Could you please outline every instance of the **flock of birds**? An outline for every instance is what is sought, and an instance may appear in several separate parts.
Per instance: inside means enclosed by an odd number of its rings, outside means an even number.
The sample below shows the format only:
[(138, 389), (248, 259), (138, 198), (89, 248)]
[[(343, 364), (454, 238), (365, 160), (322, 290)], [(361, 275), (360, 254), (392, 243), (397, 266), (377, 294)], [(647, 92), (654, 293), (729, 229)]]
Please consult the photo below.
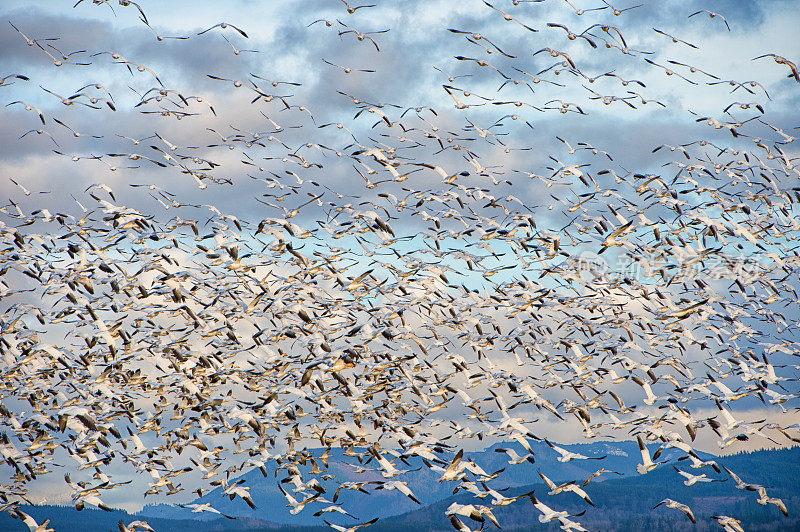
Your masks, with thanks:
[[(721, 449), (747, 448), (749, 441), (786, 447), (800, 442), (797, 417), (799, 175), (793, 132), (769, 113), (772, 97), (759, 81), (734, 79), (638, 48), (641, 39), (624, 28), (626, 17), (647, 7), (548, 0), (550, 7), (566, 7), (565, 22), (541, 20), (542, 0), (476, 3), (488, 22), (509, 22), (489, 36), (470, 27), (442, 29), (468, 51), (436, 64), (444, 105), (374, 102), (350, 91), (335, 91), (356, 115), (349, 121), (317, 123), (326, 111), (290, 93), (304, 84), (252, 75), (240, 80), (209, 72), (204, 82), (224, 84), (231, 95), (245, 95), (263, 130), (225, 124), (224, 102), (168, 84), (167, 74), (113, 52), (60, 49), (59, 37), (36, 34), (11, 20), (9, 29), (56, 68), (120, 65), (125, 77), (153, 85), (127, 106), (114, 79), (56, 91), (37, 82), (36, 72), (0, 73), (0, 94), (11, 87), (32, 97), (8, 102), (9, 109), (30, 112), (30, 130), (20, 131), (20, 143), (42, 141), (61, 165), (102, 165), (112, 185), (95, 181), (73, 205), (62, 202), (57, 212), (32, 203), (45, 200), (30, 184), (12, 178), (15, 196), (0, 207), (0, 449), (7, 481), (0, 488), (3, 510), (19, 517), (32, 531), (49, 531), (21, 510), (42, 477), (61, 475), (76, 507), (105, 508), (108, 490), (125, 490), (136, 476), (150, 478), (145, 496), (196, 493), (199, 497), (216, 488), (254, 508), (257, 504), (239, 473), (277, 463), (279, 483), (292, 513), (341, 514), (333, 529), (352, 532), (377, 520), (358, 521), (336, 502), (341, 490), (395, 490), (420, 502), (404, 478), (417, 458), (455, 491), (469, 491), (476, 504), (453, 504), (445, 511), (457, 531), (500, 525), (492, 510), (500, 505), (532, 504), (541, 523), (556, 522), (563, 530), (585, 530), (574, 515), (547, 506), (533, 494), (503, 495), (503, 470), (488, 472), (463, 456), (474, 440), (507, 442), (508, 467), (536, 460), (530, 440), (543, 440), (559, 454), (559, 462), (602, 459), (568, 451), (550, 440), (579, 431), (587, 440), (636, 438), (641, 451), (637, 472), (644, 475), (666, 462), (658, 460), (666, 449), (679, 451), (675, 483), (734, 482), (755, 502), (789, 511), (767, 488), (699, 457), (694, 441), (716, 441)], [(626, 171), (612, 153), (564, 134), (539, 168), (525, 161), (537, 150), (518, 143), (544, 120), (583, 120), (585, 116), (619, 105), (619, 111), (668, 112), (674, 101), (651, 99), (646, 81), (622, 77), (632, 64), (648, 72), (663, 71), (678, 90), (702, 86), (719, 92), (717, 116), (692, 116), (695, 137), (675, 145), (652, 146), (654, 168)], [(339, 46), (366, 46), (379, 59), (396, 28), (362, 29), (379, 19), (377, 6), (332, 1), (340, 12), (331, 19), (306, 20), (308, 31), (331, 36)], [(59, 112), (96, 113), (113, 128), (113, 113), (127, 113), (150, 123), (154, 133), (142, 139), (115, 131), (116, 151), (85, 151), (110, 140), (104, 131), (85, 132)], [(161, 40), (193, 40), (219, 33), (234, 57), (259, 53), (240, 44), (250, 38), (246, 30), (223, 21), (191, 36), (163, 37), (138, 3), (118, 0)], [(241, 199), (242, 212), (221, 212), (211, 195), (235, 194), (239, 179), (261, 188), (256, 198)], [(354, 75), (371, 84), (382, 67), (343, 66), (321, 58), (319, 67), (353, 85)], [(559, 484), (542, 474), (552, 496), (571, 492), (592, 506), (590, 481), (610, 471)], [(772, 52), (779, 81), (772, 82), (771, 91), (794, 91), (796, 64)], [(732, 31), (726, 18), (708, 10), (684, 15), (709, 31)], [(343, 463), (364, 481), (337, 480), (329, 471), (329, 450), (345, 449)], [(702, 46), (653, 28), (669, 52), (671, 46), (702, 51)], [(193, 179), (207, 203), (168, 190)], [(664, 499), (659, 506), (678, 510), (696, 522), (686, 502)], [(743, 530), (735, 516), (714, 515), (723, 530)], [(152, 530), (146, 522), (120, 523), (120, 531)], [(621, 66), (595, 73), (596, 55)], [(218, 512), (210, 503), (183, 505), (194, 512)], [(533, 70), (527, 65), (548, 56), (552, 64)], [(744, 418), (739, 404), (766, 414)], [(247, 214), (245, 202), (258, 205), (259, 219)], [(116, 12), (110, 0), (92, 0), (100, 8)], [(145, 207), (124, 204), (139, 192)], [(191, 135), (193, 147), (181, 141), (176, 131)], [(56, 98), (42, 109), (28, 102)], [(590, 15), (600, 22), (578, 27)]]

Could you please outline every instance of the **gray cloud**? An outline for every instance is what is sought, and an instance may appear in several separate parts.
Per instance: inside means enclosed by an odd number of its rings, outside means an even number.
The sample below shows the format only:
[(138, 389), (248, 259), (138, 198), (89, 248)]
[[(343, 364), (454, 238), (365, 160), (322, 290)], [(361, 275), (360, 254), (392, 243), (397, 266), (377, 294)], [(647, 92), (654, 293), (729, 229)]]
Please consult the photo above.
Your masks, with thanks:
[[(37, 125), (36, 115), (16, 106), (6, 110), (3, 163), (18, 176), (34, 160), (48, 168), (63, 165), (69, 178), (56, 183), (54, 202), (81, 191), (93, 182), (150, 182), (180, 195), (186, 203), (203, 204), (207, 195), (178, 164), (162, 169), (146, 161), (133, 162), (104, 155), (111, 153), (139, 154), (168, 162), (151, 144), (175, 156), (188, 169), (194, 156), (223, 164), (205, 173), (236, 185), (204, 183), (216, 191), (213, 203), (257, 220), (266, 212), (280, 213), (253, 201), (240, 200), (267, 193), (263, 184), (250, 178), (297, 172), (308, 183), (313, 180), (348, 195), (374, 197), (382, 189), (401, 194), (403, 186), (427, 186), (440, 177), (428, 169), (412, 174), (403, 184), (383, 183), (379, 189), (364, 189), (365, 181), (352, 168), (368, 171), (348, 155), (364, 147), (416, 145), (397, 154), (439, 165), (449, 173), (472, 172), (458, 182), (485, 187), (490, 178), (477, 176), (466, 149), (478, 155), (484, 167), (498, 167), (493, 178), (514, 183), (498, 185), (498, 192), (518, 194), (525, 201), (546, 207), (554, 202), (543, 182), (512, 171), (521, 170), (549, 177), (559, 165), (547, 157), (551, 154), (565, 164), (589, 163), (592, 176), (604, 168), (643, 173), (678, 172), (655, 163), (650, 152), (660, 144), (677, 145), (704, 138), (724, 147), (750, 142), (700, 123), (688, 112), (718, 112), (733, 99), (758, 99), (791, 128), (790, 110), (798, 103), (790, 81), (776, 78), (783, 68), (765, 62), (753, 66), (772, 75), (773, 102), (739, 91), (730, 96), (728, 86), (704, 86), (702, 75), (677, 70), (700, 83), (695, 87), (644, 62), (641, 57), (600, 46), (594, 51), (581, 38), (571, 42), (562, 29), (545, 27), (546, 21), (559, 22), (578, 32), (598, 21), (623, 26), (631, 47), (656, 50), (653, 61), (711, 59), (709, 71), (743, 80), (751, 77), (750, 44), (759, 38), (760, 27), (774, 15), (766, 8), (736, 2), (711, 8), (724, 13), (734, 31), (729, 34), (716, 18), (686, 16), (704, 5), (672, 2), (635, 9), (615, 18), (608, 9), (579, 17), (564, 3), (522, 6), (512, 13), (541, 30), (534, 34), (476, 2), (451, 11), (441, 2), (365, 9), (352, 16), (323, 2), (305, 5), (290, 16), (278, 6), (283, 18), (268, 21), (269, 31), (261, 32), (257, 13), (244, 12), (232, 22), (247, 30), (251, 39), (218, 28), (198, 37), (195, 33), (219, 21), (194, 15), (180, 28), (158, 9), (149, 19), (161, 35), (191, 35), (190, 40), (161, 40), (126, 11), (115, 18), (105, 11), (22, 9), (3, 14), (34, 38), (57, 36), (62, 50), (112, 51), (154, 70), (167, 88), (207, 101), (184, 104), (175, 93), (136, 109), (137, 94), (160, 86), (150, 74), (113, 63), (110, 55), (97, 56), (89, 67), (55, 66), (37, 47), (29, 47), (10, 26), (0, 33), (5, 64), (36, 76), (0, 90), (9, 99), (31, 99), (48, 115), (47, 129), (70, 157), (102, 156), (103, 160), (81, 159), (77, 162), (52, 154), (49, 137), (33, 133), (16, 143), (16, 137)], [(64, 106), (36, 86), (40, 84), (65, 95), (91, 81), (105, 84), (115, 96), (118, 112)], [(611, 71), (625, 79), (641, 79), (648, 87), (622, 86), (618, 77), (604, 77), (592, 83), (585, 77), (555, 68), (540, 77), (566, 85), (535, 84), (512, 66), (533, 74), (564, 58), (531, 53), (545, 46), (568, 53), (588, 78)], [(394, 124), (406, 106), (433, 105), (439, 117), (424, 111), (425, 121), (406, 115), (402, 125), (387, 126), (377, 114), (365, 112), (337, 89), (369, 104), (399, 104), (380, 108)], [(655, 25), (691, 42), (730, 40), (730, 50), (705, 49), (696, 59), (651, 30)], [(491, 105), (473, 94), (504, 101), (524, 101), (540, 107), (554, 98), (579, 104), (589, 114), (540, 112), (528, 107)], [(479, 32), (517, 58), (504, 58), (445, 30), (449, 27)], [(449, 83), (433, 66), (462, 77), (451, 84), (473, 95), (454, 94), (472, 107), (459, 111), (440, 85)], [(361, 31), (391, 28), (388, 33), (373, 35), (382, 50), (378, 53), (369, 40), (358, 41), (353, 34), (339, 36), (337, 19)], [(504, 77), (492, 68), (454, 59), (458, 55), (484, 59), (512, 78), (531, 81), (535, 94), (523, 85), (507, 85), (498, 93)], [(613, 161), (584, 149), (570, 154), (557, 135), (574, 146), (581, 141), (613, 154)], [(258, 83), (265, 96), (250, 104), (259, 94), (251, 89), (208, 78), (207, 74)], [(605, 96), (632, 97), (636, 111), (617, 101), (605, 107), (586, 88)], [(392, 175), (368, 156), (360, 160), (378, 173), (367, 177), (378, 182)], [(353, 68), (371, 68), (377, 73), (347, 73), (323, 63), (322, 58)], [(174, 154), (166, 143), (154, 138), (137, 145), (115, 134), (141, 139), (157, 132), (176, 147)], [(183, 119), (146, 113), (165, 109), (200, 114)], [(251, 72), (269, 79), (303, 83), (300, 87), (270, 84), (250, 77)], [(666, 111), (653, 102), (643, 107), (628, 89), (668, 105)], [(488, 146), (467, 121), (493, 132)], [(506, 118), (502, 125), (492, 126), (504, 114), (520, 115), (534, 127)], [(222, 34), (239, 48), (255, 48), (261, 52), (235, 55)], [(333, 126), (318, 130), (315, 125), (341, 121), (357, 138)], [(77, 139), (50, 118), (58, 118), (83, 135)], [(325, 168), (303, 168), (297, 154)], [(306, 25), (318, 18), (330, 19), (336, 26)], [(344, 154), (304, 147), (310, 141)], [(286, 95), (292, 110), (270, 95)], [(551, 217), (554, 227), (564, 221), (557, 212)], [(302, 194), (292, 194), (285, 200), (300, 203)], [(262, 112), (285, 129), (277, 131)], [(11, 193), (17, 189), (6, 182), (0, 186)], [(761, 127), (758, 134), (772, 135)]]

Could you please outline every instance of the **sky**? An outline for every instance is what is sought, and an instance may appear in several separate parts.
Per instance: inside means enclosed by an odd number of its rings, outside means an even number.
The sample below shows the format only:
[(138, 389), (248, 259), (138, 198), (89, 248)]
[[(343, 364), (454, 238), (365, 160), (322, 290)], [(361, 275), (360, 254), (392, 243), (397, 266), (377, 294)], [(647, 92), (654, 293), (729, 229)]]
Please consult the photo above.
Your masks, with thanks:
[[(31, 83), (18, 82), (2, 88), (5, 101), (23, 100), (47, 112), (55, 112), (78, 133), (103, 135), (103, 139), (69, 138), (70, 132), (60, 128), (53, 134), (64, 152), (83, 154), (121, 151), (131, 144), (109, 132), (120, 127), (138, 139), (157, 132), (169, 142), (186, 147), (222, 140), (207, 127), (229, 136), (231, 123), (245, 132), (268, 131), (262, 112), (283, 126), (306, 124), (279, 136), (293, 150), (306, 141), (346, 145), (348, 136), (327, 127), (308, 137), (311, 115), (296, 109), (286, 110), (279, 101), (249, 105), (255, 93), (206, 76), (246, 80), (251, 73), (271, 80), (296, 82), (303, 85), (270, 87), (269, 94), (293, 95), (292, 103), (309, 109), (317, 125), (353, 119), (355, 104), (338, 90), (365, 101), (410, 107), (428, 105), (437, 109), (443, 130), (459, 130), (468, 120), (485, 129), (505, 114), (518, 114), (534, 125), (532, 131), (517, 120), (507, 120), (511, 153), (491, 153), (504, 168), (520, 168), (539, 173), (552, 163), (546, 156), (564, 157), (566, 146), (555, 140), (558, 135), (572, 146), (585, 141), (615, 155), (617, 165), (646, 173), (656, 170), (651, 150), (659, 145), (687, 142), (702, 134), (717, 133), (694, 119), (717, 112), (736, 100), (763, 100), (779, 124), (792, 124), (799, 104), (784, 67), (767, 60), (750, 61), (763, 52), (795, 57), (798, 47), (791, 30), (797, 16), (792, 2), (735, 2), (715, 4), (728, 20), (731, 31), (718, 19), (685, 16), (706, 6), (683, 2), (666, 2), (634, 9), (616, 18), (606, 9), (577, 16), (565, 2), (529, 3), (510, 8), (521, 19), (542, 27), (538, 33), (531, 33), (478, 1), (454, 4), (447, 2), (405, 2), (343, 14), (341, 2), (304, 2), (299, 11), (279, 1), (257, 8), (243, 1), (231, 9), (195, 3), (144, 6), (150, 23), (161, 36), (192, 36), (191, 40), (155, 39), (155, 33), (138, 20), (136, 8), (85, 3), (59, 8), (46, 1), (3, 6), (6, 27), (0, 36), (5, 69), (35, 75)], [(195, 183), (173, 177), (167, 182), (152, 164), (128, 173), (122, 168), (110, 177), (103, 162), (82, 160), (71, 167), (50, 150), (58, 148), (47, 135), (30, 134), (17, 143), (17, 136), (37, 126), (36, 115), (18, 104), (4, 109), (3, 170), (12, 178), (62, 198), (95, 182), (126, 183), (133, 176), (159, 177), (159, 187), (190, 192)], [(493, 94), (505, 79), (490, 68), (456, 60), (455, 56), (484, 58), (514, 78), (531, 80), (512, 68), (534, 73), (557, 63), (546, 51), (533, 57), (531, 53), (546, 46), (566, 51), (585, 66), (588, 77), (611, 71), (629, 80), (638, 79), (648, 87), (620, 86), (619, 78), (569, 79), (564, 88), (539, 82), (533, 95), (525, 85), (507, 84), (494, 98), (500, 101), (524, 101), (541, 107), (554, 96), (580, 104), (589, 114), (540, 112), (530, 107), (480, 105), (459, 110), (441, 86), (446, 84), (471, 90), (478, 95)], [(54, 68), (52, 59), (36, 46), (29, 46), (8, 22), (13, 23), (31, 38), (59, 37), (56, 47), (84, 59), (97, 52), (115, 52), (158, 73), (165, 88), (204, 98), (216, 108), (215, 118), (204, 105), (192, 101), (191, 110), (200, 114), (187, 121), (139, 113), (160, 109), (156, 101), (134, 108), (140, 94), (159, 85), (148, 72), (132, 74), (108, 55), (94, 56), (91, 67), (70, 65)], [(626, 22), (631, 48), (655, 53), (628, 57), (614, 49), (591, 49), (583, 39), (567, 40), (563, 29), (546, 27), (547, 22), (562, 23), (576, 32), (606, 20)], [(671, 60), (693, 65), (725, 80), (761, 80), (774, 99), (738, 90), (731, 97), (728, 85), (704, 85), (713, 79), (698, 74), (699, 85), (691, 85), (642, 60), (665, 65)], [(65, 106), (37, 85), (64, 95), (95, 81), (104, 83), (119, 101), (118, 111), (89, 109), (81, 105)], [(224, 211), (228, 201), (256, 216), (257, 202), (241, 206), (236, 199), (256, 189), (245, 176), (247, 168), (240, 165), (225, 171), (236, 181), (236, 193), (221, 194), (215, 204)], [(645, 98), (668, 103), (666, 110), (654, 103), (631, 109), (620, 101), (605, 107), (588, 89), (619, 95), (638, 88)], [(491, 55), (445, 28), (479, 30), (517, 59)], [(324, 178), (340, 187), (360, 186), (345, 165), (328, 165)], [(339, 36), (337, 19), (362, 31), (392, 30), (372, 36), (382, 46), (379, 53), (368, 40), (358, 41), (352, 33)], [(193, 35), (215, 24), (239, 16), (230, 22), (246, 29), (249, 40), (229, 29)], [(378, 117), (364, 112), (347, 126), (366, 132)], [(347, 66), (375, 69), (376, 73), (347, 73), (325, 64), (322, 59)], [(654, 27), (691, 43), (704, 42), (697, 50), (651, 31)], [(536, 196), (542, 189), (529, 182), (515, 191)], [(442, 153), (442, 159), (469, 171), (467, 163)], [(470, 75), (451, 83), (433, 67), (455, 75)], [(260, 50), (235, 55), (226, 38), (237, 48)], [(62, 179), (42, 179), (57, 167)], [(565, 80), (568, 74), (552, 75), (547, 80)], [(229, 152), (230, 167), (240, 155)], [(674, 66), (675, 72), (687, 74), (685, 67)], [(589, 31), (607, 37), (598, 27)], [(145, 148), (145, 155), (159, 155)]]
[[(499, 207), (480, 190), (535, 218), (543, 246), (565, 227), (591, 226), (600, 211), (611, 219), (603, 199), (581, 209), (576, 178), (580, 170), (607, 192), (608, 203), (625, 205), (626, 185), (614, 176), (651, 175), (670, 181), (686, 170), (681, 146), (740, 187), (725, 171), (728, 151), (754, 150), (762, 142), (774, 147), (760, 155), (780, 158), (774, 144), (800, 132), (800, 87), (786, 67), (761, 54), (776, 54), (800, 63), (800, 2), (672, 1), (617, 5), (619, 16), (601, 2), (548, 0), (544, 2), (423, 1), (381, 2), (349, 12), (342, 1), (272, 2), (139, 2), (147, 23), (133, 4), (39, 1), (6, 3), (0, 6), (0, 76), (12, 76), (0, 84), (0, 202), (25, 212), (67, 213), (78, 219), (95, 209), (90, 193), (146, 214), (156, 221), (197, 220), (201, 232), (235, 220), (250, 229), (279, 218), (318, 231), (324, 244), (360, 250), (355, 234), (338, 240), (323, 233), (347, 217), (363, 220), (386, 213), (400, 237), (386, 262), (414, 268), (399, 255), (423, 249), (435, 224), (452, 232), (440, 240), (453, 254), (437, 257), (447, 275), (472, 290), (489, 291), (484, 275), (466, 270), (457, 252), (486, 254), (485, 266), (498, 269), (494, 282), (531, 272), (523, 262), (503, 271), (509, 259), (490, 256), (513, 248), (477, 239), (473, 248), (452, 234), (459, 225), (448, 213), (444, 182), (470, 188), (478, 218)], [(646, 284), (648, 275), (632, 270), (623, 250), (598, 247), (605, 238), (595, 236), (571, 249), (613, 271), (625, 270)], [(779, 410), (749, 399), (736, 406), (743, 418), (785, 420)], [(583, 441), (579, 424), (565, 430), (553, 418), (540, 429), (561, 441)], [(422, 192), (443, 199), (410, 215), (392, 207), (421, 198)], [(730, 285), (730, 272), (722, 267), (704, 279), (722, 293)], [(368, 245), (353, 258), (353, 270), (365, 271), (374, 259)], [(646, 215), (668, 224), (676, 216), (665, 204), (653, 206)], [(118, 493), (111, 502), (135, 508), (142, 501)], [(756, 254), (755, 242), (741, 241), (740, 260)], [(720, 219), (722, 206), (711, 203), (703, 208), (712, 221)], [(317, 243), (289, 238), (310, 257)], [(798, 148), (780, 143), (790, 169)], [(700, 437), (698, 448), (718, 452), (715, 441)], [(713, 402), (695, 413), (699, 417), (715, 415)], [(686, 356), (702, 362), (703, 352), (691, 348)], [(253, 237), (239, 243), (257, 248), (261, 243)], [(788, 321), (798, 320), (796, 309), (788, 308)], [(612, 296), (625, 300), (624, 286)]]

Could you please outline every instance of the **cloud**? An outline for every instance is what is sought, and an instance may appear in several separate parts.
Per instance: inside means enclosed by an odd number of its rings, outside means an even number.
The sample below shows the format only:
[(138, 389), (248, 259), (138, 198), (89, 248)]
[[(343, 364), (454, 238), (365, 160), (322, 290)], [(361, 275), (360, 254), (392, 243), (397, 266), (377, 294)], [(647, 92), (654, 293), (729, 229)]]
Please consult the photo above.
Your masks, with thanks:
[[(616, 409), (606, 389), (638, 407), (651, 387), (663, 409), (641, 408), (656, 435), (661, 411), (691, 402), (698, 424), (716, 415), (713, 399), (730, 399), (702, 375), (709, 369), (734, 390), (791, 395), (790, 352), (770, 354), (786, 389), (760, 384), (769, 376), (758, 336), (794, 287), (792, 279), (749, 277), (747, 303), (740, 303), (727, 280), (712, 278), (706, 264), (726, 257), (780, 253), (790, 276), (795, 260), (782, 248), (793, 227), (794, 205), (773, 189), (794, 187), (796, 147), (783, 143), (798, 122), (798, 92), (784, 65), (752, 61), (756, 49), (798, 57), (796, 2), (714, 4), (729, 22), (689, 14), (702, 6), (671, 1), (633, 9), (616, 18), (610, 9), (579, 16), (561, 1), (506, 9), (540, 31), (532, 32), (480, 2), (408, 2), (346, 12), (341, 4), (317, 1), (305, 3), (211, 5), (161, 3), (147, 13), (158, 34), (191, 38), (161, 40), (137, 19), (135, 10), (83, 3), (74, 10), (35, 4), (2, 15), (40, 42), (51, 55), (85, 49), (63, 67), (9, 26), (0, 27), (0, 63), (31, 78), (0, 86), (2, 103), (21, 100), (41, 108), (46, 124), (20, 104), (3, 107), (0, 135), (0, 195), (5, 198), (2, 232), (11, 269), (4, 290), (14, 291), (47, 270), (55, 294), (41, 298), (75, 334), (59, 339), (51, 330), (36, 339), (82, 352), (103, 330), (91, 313), (116, 316), (119, 329), (142, 336), (136, 352), (156, 382), (137, 403), (140, 426), (160, 417), (162, 396), (197, 414), (184, 428), (216, 444), (202, 423), (246, 423), (229, 415), (232, 402), (274, 421), (277, 438), (293, 430), (285, 409), (340, 407), (290, 390), (310, 364), (336, 401), (366, 409), (367, 395), (347, 398), (336, 395), (342, 382), (324, 369), (351, 349), (365, 354), (362, 366), (339, 370), (348, 384), (427, 416), (435, 408), (403, 380), (425, 388), (426, 397), (448, 397), (445, 382), (461, 386), (485, 412), (455, 407), (436, 415), (461, 419), (468, 413), (489, 436), (502, 437), (498, 414), (524, 397), (515, 383), (534, 384), (559, 410), (596, 400)], [(99, 340), (92, 364), (77, 362), (92, 392), (122, 383)], [(27, 345), (37, 337), (35, 317), (27, 314), (13, 334), (15, 354), (53, 362)], [(545, 413), (536, 431), (566, 439), (582, 439), (580, 423), (566, 425)], [(597, 23), (619, 25), (627, 42), (594, 26), (596, 48), (549, 23), (563, 23), (577, 34)], [(97, 263), (103, 257), (137, 278), (124, 292), (110, 288), (112, 276)], [(599, 274), (575, 273), (572, 258), (592, 253), (609, 267)], [(420, 351), (411, 334), (424, 339), (430, 353), (397, 370), (391, 362)], [(20, 306), (4, 302), (10, 316), (38, 303), (38, 293), (14, 295)], [(246, 380), (278, 376), (277, 401)], [(756, 399), (731, 402), (737, 414), (758, 420)], [(797, 333), (773, 328), (768, 343), (792, 345)], [(248, 40), (229, 27), (201, 32), (225, 19), (248, 32)], [(675, 275), (692, 260), (709, 276)], [(96, 280), (98, 295), (92, 299), (79, 286), (85, 277)], [(66, 230), (42, 210), (74, 216)], [(533, 425), (534, 410), (518, 402), (521, 421)], [(652, 31), (654, 26), (700, 47), (695, 49)], [(633, 272), (624, 255), (631, 250), (645, 266)], [(223, 403), (191, 410), (195, 401), (213, 396)], [(219, 365), (241, 380), (213, 389), (225, 376)], [(781, 300), (772, 300), (768, 282), (780, 284)], [(74, 291), (83, 299), (72, 307), (61, 299)], [(697, 444), (713, 448), (709, 429)], [(797, 321), (794, 313), (780, 308), (785, 323)], [(479, 33), (485, 41), (446, 28)], [(117, 111), (94, 97), (112, 98)], [(356, 426), (349, 411), (341, 426)], [(764, 89), (744, 82), (763, 79)], [(58, 257), (54, 267), (40, 257)]]

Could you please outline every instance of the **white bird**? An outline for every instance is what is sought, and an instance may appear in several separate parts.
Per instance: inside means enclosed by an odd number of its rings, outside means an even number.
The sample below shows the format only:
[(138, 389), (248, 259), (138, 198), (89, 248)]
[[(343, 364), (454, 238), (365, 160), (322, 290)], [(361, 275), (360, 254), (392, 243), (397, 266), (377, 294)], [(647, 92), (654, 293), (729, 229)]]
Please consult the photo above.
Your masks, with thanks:
[(713, 515), (709, 517), (712, 519), (716, 519), (719, 525), (722, 526), (725, 532), (745, 532), (741, 525), (741, 521), (729, 516), (721, 515)]
[(652, 461), (650, 454), (644, 442), (641, 437), (637, 435), (637, 440), (640, 450), (642, 458), (642, 464), (637, 464), (637, 472), (641, 474), (645, 474), (652, 470), (658, 466), (667, 462), (661, 462), (657, 463)]
[(10, 103), (6, 104), (6, 107), (17, 104), (20, 104), (24, 106), (26, 111), (35, 111), (39, 117), (42, 124), (45, 124), (45, 119), (42, 110), (23, 101), (18, 100)]
[(542, 514), (538, 516), (539, 522), (546, 523), (562, 517), (567, 517), (570, 515), (565, 511), (556, 511), (538, 500), (532, 492), (529, 496), (535, 508)]
[(30, 532), (56, 532), (51, 528), (46, 528), (51, 519), (47, 519), (40, 526), (34, 518), (18, 509), (14, 510), (16, 516), (24, 522), (28, 527)]
[(500, 525), (490, 508), (482, 505), (460, 504), (454, 501), (445, 511), (446, 516), (456, 514), (466, 516), (475, 521), (484, 522), (484, 516), (500, 529)]
[(495, 452), (507, 454), (509, 459), (508, 463), (513, 465), (522, 463), (528, 461), (526, 462), (535, 463), (534, 455), (530, 454), (523, 456), (519, 456), (514, 449), (508, 448), (496, 448)]
[(772, 57), (776, 63), (785, 65), (789, 67), (791, 72), (790, 76), (794, 78), (800, 84), (800, 73), (796, 64), (789, 60), (784, 57), (771, 53), (755, 57), (753, 60), (755, 60), (766, 57)]
[(405, 495), (414, 502), (418, 504), (422, 504), (417, 498), (409, 487), (407, 482), (401, 481), (384, 481), (378, 485), (376, 489), (393, 490), (399, 491)]
[[(138, 532), (140, 529), (149, 532), (156, 532), (146, 521), (139, 520), (130, 522), (126, 525), (122, 520), (118, 524), (120, 532)], [(120, 0), (121, 2), (125, 0)]]
[(714, 18), (719, 17), (724, 23), (729, 32), (731, 31), (730, 27), (727, 22), (724, 16), (723, 16), (718, 13), (706, 10), (700, 10), (689, 15), (687, 18), (691, 18), (692, 17), (699, 14), (704, 13), (708, 14), (709, 18)]
[(229, 519), (236, 519), (234, 517), (227, 515), (216, 509), (211, 506), (211, 503), (205, 503), (201, 504), (197, 503), (190, 503), (186, 504), (177, 504), (178, 507), (191, 509), (191, 513), (202, 513), (207, 512), (217, 514)]
[(696, 523), (696, 520), (692, 511), (690, 507), (687, 505), (671, 499), (667, 498), (658, 503), (652, 508), (654, 509), (662, 505), (665, 505), (669, 508), (674, 509), (678, 509), (685, 513), (686, 515), (692, 523)]
[[(20, 74), (10, 74), (12, 75), (8, 75), (0, 77), (0, 86), (1, 86), (7, 83), (5, 82), (10, 79), (20, 79), (25, 81), (29, 81), (30, 80), (27, 76)], [(11, 84), (10, 82), (9, 85)]]
[(206, 33), (218, 27), (223, 30), (229, 28), (229, 27), (233, 29), (245, 38), (249, 38), (248, 37), (247, 33), (241, 29), (233, 25), (226, 22), (221, 22), (212, 26), (207, 29), (197, 33), (198, 36)]
[(694, 475), (690, 473), (683, 471), (679, 469), (675, 466), (673, 466), (674, 470), (687, 479), (684, 481), (684, 485), (688, 486), (692, 486), (698, 482), (722, 482), (726, 479), (714, 479), (706, 477), (705, 473), (698, 475)]
[(766, 488), (760, 487), (758, 490), (759, 498), (756, 502), (762, 505), (773, 504), (785, 515), (783, 516), (788, 516), (788, 510), (785, 504), (782, 499), (778, 498), (769, 497), (766, 492)]
[(556, 495), (566, 491), (570, 491), (582, 498), (590, 505), (595, 506), (588, 494), (579, 486), (573, 482), (569, 482), (557, 485), (548, 477), (539, 470), (539, 474), (551, 490), (548, 494), (551, 495)]
[(340, 532), (354, 532), (359, 529), (373, 524), (378, 521), (378, 518), (374, 518), (367, 522), (363, 523), (350, 527), (346, 527), (339, 525), (333, 524), (325, 520), (323, 521), (336, 531)]
[(583, 459), (588, 460), (601, 460), (606, 457), (605, 455), (600, 457), (590, 457), (579, 453), (575, 453), (567, 450), (561, 447), (552, 444), (549, 440), (545, 439), (545, 443), (561, 455), (556, 459), (560, 462), (564, 463), (569, 462), (573, 460)]

